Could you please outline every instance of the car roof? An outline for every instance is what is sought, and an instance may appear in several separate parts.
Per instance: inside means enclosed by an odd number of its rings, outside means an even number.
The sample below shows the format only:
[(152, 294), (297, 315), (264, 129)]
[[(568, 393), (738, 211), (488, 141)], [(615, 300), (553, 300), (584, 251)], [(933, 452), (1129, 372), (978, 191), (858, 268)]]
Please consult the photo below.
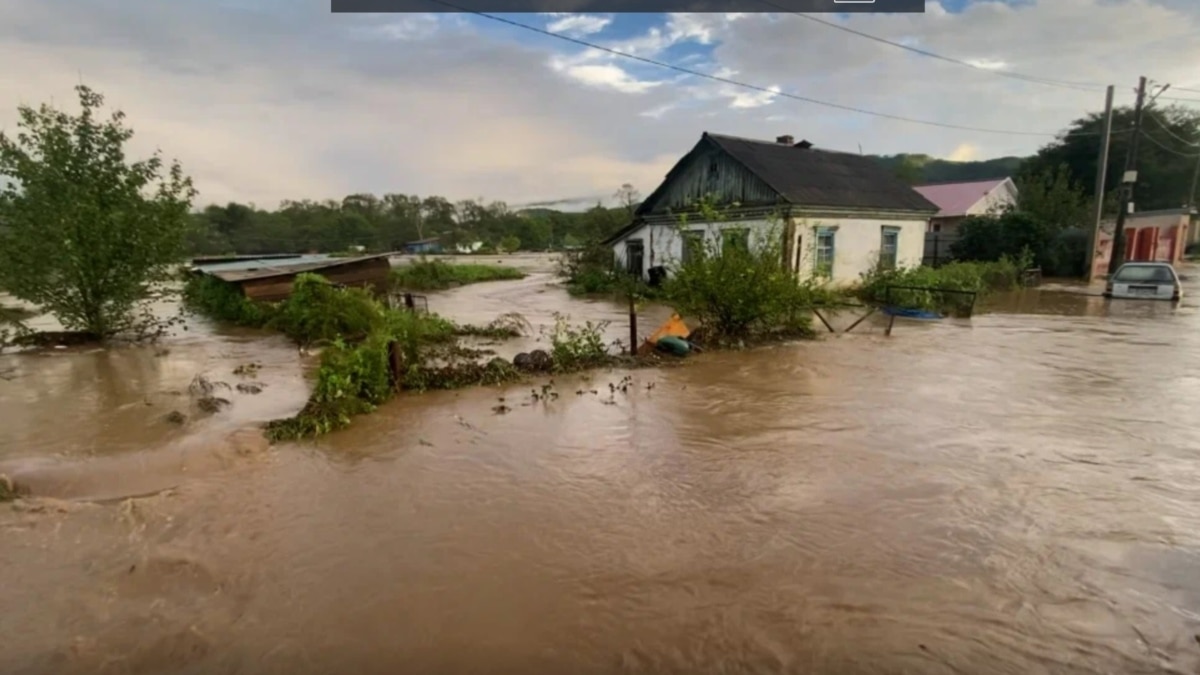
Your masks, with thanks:
[(1142, 266), (1149, 267), (1153, 266), (1158, 267), (1168, 267), (1173, 269), (1173, 267), (1170, 263), (1151, 261), (1141, 261), (1137, 262), (1131, 262), (1123, 263), (1120, 267), (1135, 267)]

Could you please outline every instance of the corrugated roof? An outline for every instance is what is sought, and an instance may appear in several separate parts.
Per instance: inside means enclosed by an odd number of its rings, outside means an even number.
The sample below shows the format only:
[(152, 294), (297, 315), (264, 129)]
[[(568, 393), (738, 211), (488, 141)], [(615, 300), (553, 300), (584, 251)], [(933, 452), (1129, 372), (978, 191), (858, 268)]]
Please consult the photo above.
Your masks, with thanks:
[(965, 216), (969, 210), (989, 193), (1008, 180), (1008, 178), (1003, 178), (983, 181), (932, 184), (914, 187), (913, 189), (940, 208), (935, 217), (950, 217)]
[(775, 190), (789, 203), (804, 207), (823, 207), (935, 213), (938, 208), (874, 159), (857, 154), (818, 149), (803, 141), (794, 145), (707, 133), (704, 135)]
[(383, 253), (353, 257), (334, 257), (323, 254), (306, 255), (285, 259), (267, 259), (245, 260), (205, 265), (197, 265), (193, 267), (196, 271), (214, 276), (228, 282), (238, 282), (255, 279), (317, 271), (377, 258), (389, 257), (392, 253)]

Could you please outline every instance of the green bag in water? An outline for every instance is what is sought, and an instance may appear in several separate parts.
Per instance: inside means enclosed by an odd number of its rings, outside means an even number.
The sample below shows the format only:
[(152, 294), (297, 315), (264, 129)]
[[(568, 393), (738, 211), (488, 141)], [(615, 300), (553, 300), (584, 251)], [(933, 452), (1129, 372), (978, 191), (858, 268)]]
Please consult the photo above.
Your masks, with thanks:
[(656, 346), (657, 349), (671, 353), (677, 356), (686, 356), (691, 350), (690, 344), (685, 340), (681, 338), (673, 336), (664, 336), (657, 341)]

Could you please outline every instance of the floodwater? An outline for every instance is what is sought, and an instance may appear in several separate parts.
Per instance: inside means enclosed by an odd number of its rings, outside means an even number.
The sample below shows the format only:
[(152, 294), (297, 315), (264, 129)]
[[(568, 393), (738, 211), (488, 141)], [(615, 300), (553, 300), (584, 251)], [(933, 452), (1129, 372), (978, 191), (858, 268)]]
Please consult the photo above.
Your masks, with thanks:
[[(556, 398), (533, 401), (530, 385), (402, 397), (317, 443), (266, 448), (241, 429), (303, 399), (303, 357), (281, 342), (213, 331), (170, 342), (167, 356), (148, 350), (4, 357), (0, 366), (20, 371), (0, 383), (0, 464), (59, 500), (32, 500), (0, 512), (0, 673), (1195, 673), (1200, 666), (1200, 426), (1192, 422), (1200, 392), (1200, 321), (1195, 304), (1108, 303), (1072, 288), (1024, 292), (993, 300), (974, 319), (927, 323), (899, 320), (890, 339), (873, 319), (847, 335), (741, 353), (705, 353), (686, 367), (555, 379)], [(564, 310), (575, 319), (621, 319), (624, 308), (569, 299), (538, 273), (524, 281), (478, 285), (429, 296), (432, 309), (465, 321), (518, 310), (537, 326)], [(231, 396), (230, 408), (177, 427), (159, 420), (197, 370), (234, 383), (233, 363), (262, 361), (263, 394)], [(502, 397), (512, 412), (492, 412)]]

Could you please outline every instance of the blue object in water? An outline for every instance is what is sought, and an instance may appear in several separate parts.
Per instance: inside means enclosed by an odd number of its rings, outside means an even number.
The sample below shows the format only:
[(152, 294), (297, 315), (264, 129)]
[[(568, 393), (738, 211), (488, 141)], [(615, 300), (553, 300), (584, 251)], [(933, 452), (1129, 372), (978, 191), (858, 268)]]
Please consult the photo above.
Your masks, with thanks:
[(894, 307), (883, 307), (882, 312), (887, 315), (908, 318), (924, 320), (936, 320), (941, 319), (944, 317), (939, 313), (928, 310)]

